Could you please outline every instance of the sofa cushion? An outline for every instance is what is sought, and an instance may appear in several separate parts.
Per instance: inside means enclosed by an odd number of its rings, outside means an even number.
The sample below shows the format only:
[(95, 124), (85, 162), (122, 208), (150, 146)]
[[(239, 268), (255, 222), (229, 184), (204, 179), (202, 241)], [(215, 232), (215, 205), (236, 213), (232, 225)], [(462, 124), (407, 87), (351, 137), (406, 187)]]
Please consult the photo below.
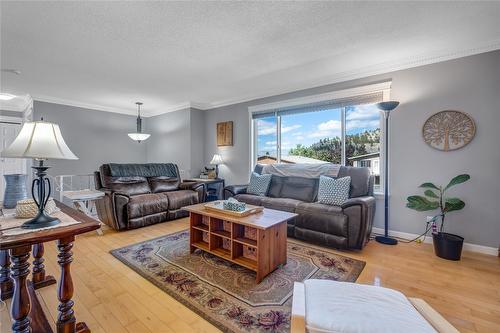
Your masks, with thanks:
[(170, 210), (176, 210), (181, 208), (185, 206), (196, 204), (198, 203), (198, 196), (197, 192), (190, 190), (178, 190), (180, 191), (164, 192), (160, 194), (168, 198), (168, 203), (169, 201), (168, 208)]
[[(283, 177), (283, 182), (279, 196), (279, 197), (284, 198), (289, 198), (298, 200), (306, 202), (314, 202), (317, 195), (318, 183), (318, 179), (316, 178), (295, 177), (289, 176), (291, 177)], [(272, 177), (278, 177), (277, 175)]]
[(320, 176), (318, 192), (318, 202), (324, 204), (341, 206), (343, 204), (349, 199), (350, 187), (351, 179), (349, 176), (335, 179), (330, 177)]
[(164, 222), (170, 219), (169, 216), (169, 212), (167, 211), (135, 218), (131, 218), (128, 220), (127, 229), (133, 229), (142, 227), (158, 223)]
[(149, 177), (148, 180), (152, 192), (155, 193), (171, 191), (177, 190), (179, 187), (180, 183), (180, 179), (177, 177), (160, 176), (158, 177)]
[(340, 249), (344, 249), (348, 248), (348, 240), (346, 236), (341, 236), (312, 230), (295, 226), (293, 232), (293, 237), (315, 244)]
[(244, 202), (248, 204), (258, 206), (262, 206), (262, 200), (265, 198), (251, 194), (238, 194), (234, 196), (235, 199), (239, 201)]
[(297, 206), (302, 202), (298, 200), (286, 198), (273, 198), (265, 197), (261, 199), (263, 200), (261, 205), (267, 208), (283, 211), (290, 212), (295, 212)]
[(179, 177), (178, 170), (177, 166), (172, 163), (148, 163), (144, 164), (118, 163), (110, 163), (105, 165), (107, 170), (106, 175), (109, 175), (113, 177), (129, 177), (133, 176), (150, 177), (162, 176), (175, 177)]
[(274, 198), (279, 198), (283, 184), (286, 180), (286, 177), (282, 177), (276, 176), (273, 175), (271, 178), (271, 182), (266, 196)]
[(150, 188), (146, 178), (142, 177), (109, 177), (106, 182), (108, 188), (112, 191), (125, 194), (129, 196), (132, 196), (141, 194), (145, 194), (150, 192)]
[(327, 205), (319, 203), (300, 203), (297, 207), (295, 212), (300, 215), (296, 219), (295, 227), (299, 227), (329, 234), (347, 237), (348, 233), (348, 218), (343, 213), (341, 207), (337, 206)]
[(358, 167), (342, 166), (339, 171), (337, 178), (351, 176), (350, 197), (357, 197), (361, 196), (372, 195), (370, 192), (370, 169), (362, 167)]
[(272, 175), (267, 174), (265, 175), (260, 175), (254, 172), (253, 172), (250, 179), (250, 182), (247, 189), (247, 193), (256, 195), (260, 196), (264, 196), (267, 194), (271, 180)]
[(130, 197), (129, 202), (127, 206), (127, 210), (129, 219), (137, 218), (149, 215), (156, 214), (163, 212), (167, 212), (169, 207), (169, 202), (168, 198), (160, 194), (144, 194), (140, 195), (135, 195)]

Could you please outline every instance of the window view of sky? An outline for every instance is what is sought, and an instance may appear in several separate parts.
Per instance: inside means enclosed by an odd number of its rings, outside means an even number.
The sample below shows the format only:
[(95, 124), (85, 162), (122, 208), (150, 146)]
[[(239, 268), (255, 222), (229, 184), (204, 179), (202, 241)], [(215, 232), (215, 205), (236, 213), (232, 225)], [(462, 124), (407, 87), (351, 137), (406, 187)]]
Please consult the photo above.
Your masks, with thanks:
[[(320, 139), (341, 137), (341, 109), (333, 109), (329, 110), (282, 116), (281, 123), (282, 151), (282, 156), (288, 155), (289, 150), (300, 144), (307, 147), (315, 143), (319, 142)], [(346, 134), (351, 135), (373, 130), (378, 129), (380, 125), (380, 114), (377, 108), (373, 105), (359, 105), (361, 106), (348, 107), (346, 111)], [(276, 156), (276, 144), (277, 140), (276, 131), (276, 118), (257, 119), (257, 148), (258, 156), (264, 156), (267, 152), (271, 156)]]

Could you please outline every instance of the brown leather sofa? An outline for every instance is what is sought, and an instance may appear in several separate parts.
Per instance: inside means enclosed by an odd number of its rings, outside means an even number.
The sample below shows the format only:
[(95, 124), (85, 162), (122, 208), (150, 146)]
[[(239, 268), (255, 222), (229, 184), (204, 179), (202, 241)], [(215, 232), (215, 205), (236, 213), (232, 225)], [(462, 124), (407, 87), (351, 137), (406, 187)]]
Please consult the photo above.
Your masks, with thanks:
[[(368, 240), (371, 232), (375, 210), (375, 198), (373, 194), (374, 177), (370, 175), (369, 169), (364, 168), (341, 166), (337, 177), (351, 176), (350, 199), (341, 206), (328, 205), (317, 202), (319, 178), (314, 178), (272, 175), (271, 183), (266, 196), (259, 196), (245, 193), (248, 185), (234, 185), (225, 187), (225, 198), (233, 197), (238, 200), (246, 203), (273, 209), (297, 213), (297, 217), (288, 222), (288, 236), (325, 246), (343, 249), (362, 249)], [(258, 173), (262, 173), (262, 166), (257, 165), (254, 171)]]
[(96, 202), (98, 216), (102, 222), (117, 230), (133, 229), (153, 224), (188, 216), (188, 212), (184, 211), (182, 207), (205, 201), (206, 190), (204, 184), (193, 182), (181, 182), (178, 166), (170, 163), (128, 164), (119, 164), (111, 163), (102, 165), (95, 173), (95, 183), (96, 189), (105, 192), (105, 196)]

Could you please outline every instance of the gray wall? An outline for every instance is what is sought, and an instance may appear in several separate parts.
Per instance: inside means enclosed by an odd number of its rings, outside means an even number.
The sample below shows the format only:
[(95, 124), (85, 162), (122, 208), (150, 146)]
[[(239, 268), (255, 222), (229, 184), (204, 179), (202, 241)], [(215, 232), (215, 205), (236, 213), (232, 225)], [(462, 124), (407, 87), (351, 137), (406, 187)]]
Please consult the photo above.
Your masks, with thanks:
[(181, 176), (184, 178), (199, 176), (201, 168), (204, 164), (204, 148), (203, 144), (205, 127), (204, 124), (204, 111), (192, 108), (180, 110), (144, 119), (151, 137), (146, 141), (147, 159), (148, 162), (171, 162), (177, 164), (181, 172)]
[[(413, 212), (405, 207), (405, 197), (418, 192), (417, 186), (425, 181), (444, 183), (457, 174), (468, 173), (473, 177), (469, 182), (456, 187), (450, 194), (462, 198), (468, 205), (463, 211), (450, 214), (447, 225), (447, 230), (464, 236), (469, 243), (498, 247), (500, 240), (500, 223), (497, 210), (500, 204), (500, 183), (499, 179), (500, 151), (500, 132), (498, 128), (500, 120), (500, 50), (478, 55), (357, 80), (315, 88), (218, 108), (205, 112), (205, 161), (216, 152), (222, 153), (226, 165), (221, 166), (221, 176), (227, 179), (227, 184), (247, 183), (249, 175), (250, 155), (248, 106), (255, 105), (353, 87), (392, 79), (392, 98), (401, 101), (401, 105), (392, 116), (390, 158), (391, 173), (390, 178), (391, 197), (390, 202), (390, 229), (410, 233), (420, 233), (424, 230), (426, 213)], [(477, 126), (476, 138), (466, 147), (454, 152), (441, 152), (426, 146), (421, 136), (422, 125), (430, 115), (445, 109), (465, 111), (473, 117)], [(215, 127), (218, 121), (234, 121), (234, 146), (217, 148)], [(383, 226), (383, 202), (378, 200), (377, 215), (375, 224), (378, 228)]]
[(191, 177), (197, 177), (200, 173), (204, 166), (207, 165), (210, 160), (205, 161), (204, 149), (205, 129), (205, 111), (191, 108), (190, 113), (191, 118), (190, 121), (191, 126), (190, 130), (191, 140), (191, 160), (190, 169)]
[(49, 170), (49, 175), (78, 174), (84, 174), (93, 173), (102, 163), (117, 162), (141, 163), (146, 161), (146, 151), (144, 143), (139, 144), (133, 141), (126, 134), (135, 131), (135, 121), (136, 117), (132, 116), (56, 104), (34, 101), (34, 120), (39, 120), (42, 116), (45, 120), (57, 123), (60, 127), (65, 141), (70, 149), (78, 156), (80, 160), (48, 160), (48, 165), (53, 166)]
[(172, 112), (144, 119), (151, 137), (146, 141), (147, 161), (156, 163), (163, 162), (171, 162), (177, 164), (183, 176), (189, 174), (191, 159), (190, 153), (191, 147), (190, 122), (190, 109), (186, 109)]

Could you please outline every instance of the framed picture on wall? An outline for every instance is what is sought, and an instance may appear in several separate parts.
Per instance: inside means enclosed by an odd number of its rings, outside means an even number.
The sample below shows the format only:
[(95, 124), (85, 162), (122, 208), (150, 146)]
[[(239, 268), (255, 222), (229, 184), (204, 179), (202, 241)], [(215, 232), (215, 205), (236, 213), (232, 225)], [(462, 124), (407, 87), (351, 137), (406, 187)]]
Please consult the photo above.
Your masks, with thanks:
[(231, 121), (227, 121), (229, 122), (225, 122), (217, 123), (217, 146), (232, 146), (233, 144), (233, 122)]

